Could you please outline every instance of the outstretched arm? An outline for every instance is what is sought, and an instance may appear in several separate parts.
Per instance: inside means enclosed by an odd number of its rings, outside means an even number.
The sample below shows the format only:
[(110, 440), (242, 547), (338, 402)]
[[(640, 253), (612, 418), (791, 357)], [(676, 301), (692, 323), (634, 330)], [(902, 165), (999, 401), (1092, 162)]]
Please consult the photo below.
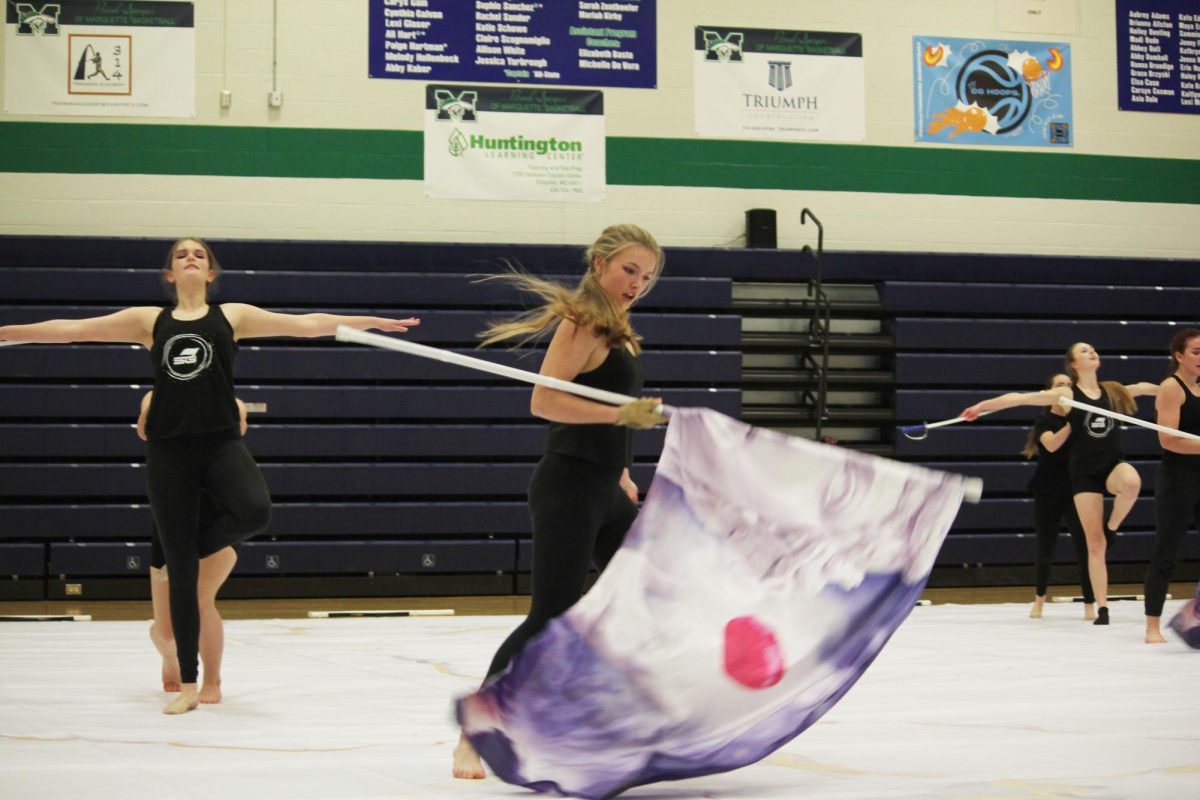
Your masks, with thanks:
[(132, 307), (108, 315), (74, 320), (59, 319), (27, 324), (0, 326), (0, 340), (7, 341), (49, 344), (61, 344), (77, 342), (109, 342), (139, 344), (149, 349), (152, 345), (152, 334), (154, 322), (161, 309), (154, 307)]
[(1041, 406), (1052, 405), (1058, 402), (1060, 397), (1070, 396), (1068, 390), (1064, 388), (1056, 388), (1036, 392), (1024, 393), (1013, 392), (984, 400), (966, 408), (959, 415), (970, 421), (974, 421), (981, 413), (992, 412), (1023, 405)]
[(410, 327), (420, 324), (420, 320), (416, 318), (395, 319), (370, 316), (338, 315), (323, 313), (315, 313), (294, 315), (268, 311), (252, 305), (237, 303), (225, 303), (221, 308), (233, 329), (236, 339), (268, 337), (287, 337), (310, 338), (333, 335), (340, 324), (359, 330), (375, 329), (394, 332), (405, 332)]
[(1140, 382), (1132, 384), (1125, 385), (1125, 387), (1133, 397), (1143, 396), (1156, 396), (1160, 389), (1159, 385), (1147, 382)]

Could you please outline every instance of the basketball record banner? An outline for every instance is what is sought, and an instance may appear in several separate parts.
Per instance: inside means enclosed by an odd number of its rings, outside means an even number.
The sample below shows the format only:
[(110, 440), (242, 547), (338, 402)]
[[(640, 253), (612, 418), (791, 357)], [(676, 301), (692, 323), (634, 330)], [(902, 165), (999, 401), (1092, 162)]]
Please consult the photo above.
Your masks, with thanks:
[(424, 133), (424, 175), (426, 195), (437, 198), (590, 202), (603, 200), (606, 191), (605, 126), (602, 92), (596, 91), (429, 84), (427, 88)]
[(534, 84), (652, 88), (656, 85), (657, 64), (656, 0), (440, 0), (368, 0), (368, 68), (370, 77), (444, 82)]
[(913, 38), (915, 139), (920, 142), (984, 145), (1011, 145), (1033, 147), (1068, 147), (1073, 144), (1072, 123), (1071, 51), (1067, 43), (974, 39), (920, 36)]
[(12, 114), (189, 117), (195, 116), (195, 65), (194, 4), (190, 2), (144, 2), (137, 0), (114, 2), (74, 0), (46, 3), (7, 2), (4, 37), (5, 63), (4, 111)]
[(792, 140), (864, 141), (865, 137), (865, 93), (861, 35), (856, 33), (774, 30), (701, 26), (694, 30), (694, 99), (696, 132), (706, 136)]

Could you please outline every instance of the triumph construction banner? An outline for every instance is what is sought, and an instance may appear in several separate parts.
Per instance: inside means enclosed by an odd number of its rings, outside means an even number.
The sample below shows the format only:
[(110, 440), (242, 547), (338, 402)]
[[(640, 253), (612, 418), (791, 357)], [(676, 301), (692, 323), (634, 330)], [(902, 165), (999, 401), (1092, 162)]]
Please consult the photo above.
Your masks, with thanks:
[(917, 141), (980, 145), (1004, 145), (1064, 147), (1072, 146), (1072, 123), (1071, 52), (1067, 43), (927, 37), (913, 37), (914, 69), (915, 135)]
[(694, 98), (696, 132), (707, 136), (799, 140), (863, 141), (865, 137), (865, 94), (861, 34), (853, 33), (772, 30), (703, 26), (695, 28), (694, 65)]
[(117, 2), (74, 0), (46, 3), (35, 1), (30, 3), (7, 2), (4, 38), (5, 58), (5, 112), (14, 114), (191, 117), (195, 115), (195, 47), (193, 3), (128, 0)]
[(424, 174), (426, 195), (437, 198), (599, 202), (605, 196), (605, 132), (602, 91), (427, 85), (424, 145)]

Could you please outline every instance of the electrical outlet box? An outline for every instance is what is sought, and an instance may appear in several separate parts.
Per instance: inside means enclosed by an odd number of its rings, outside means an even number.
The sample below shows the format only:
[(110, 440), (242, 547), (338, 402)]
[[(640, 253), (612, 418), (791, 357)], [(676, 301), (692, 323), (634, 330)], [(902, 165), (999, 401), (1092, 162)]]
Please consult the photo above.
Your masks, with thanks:
[(230, 108), (232, 101), (232, 94), (231, 90), (225, 89), (220, 92), (220, 108)]
[(280, 91), (270, 91), (268, 97), (268, 102), (270, 107), (275, 108), (281, 107), (283, 103), (283, 93)]

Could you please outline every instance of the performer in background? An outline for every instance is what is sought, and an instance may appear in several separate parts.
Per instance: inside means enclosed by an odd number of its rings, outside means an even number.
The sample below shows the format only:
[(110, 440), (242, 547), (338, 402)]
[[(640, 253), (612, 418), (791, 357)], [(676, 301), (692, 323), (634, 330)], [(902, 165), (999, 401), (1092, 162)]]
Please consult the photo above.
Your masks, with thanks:
[[(1145, 642), (1149, 644), (1164, 643), (1160, 621), (1169, 583), (1187, 529), (1200, 523), (1200, 442), (1175, 436), (1159, 431), (1158, 436), (1163, 452), (1155, 483), (1155, 513), (1156, 529), (1153, 550), (1144, 585), (1144, 604), (1146, 619)], [(1157, 424), (1200, 436), (1200, 388), (1196, 385), (1200, 376), (1200, 329), (1186, 328), (1175, 333), (1170, 344), (1171, 371), (1160, 385), (1156, 400)]]
[[(177, 240), (169, 249), (162, 276), (174, 301), (171, 307), (131, 307), (105, 316), (73, 320), (56, 320), (0, 327), (1, 341), (40, 343), (113, 342), (139, 344), (150, 350), (156, 379), (146, 421), (148, 494), (170, 573), (170, 611), (181, 675), (181, 693), (166, 706), (163, 713), (180, 714), (195, 708), (199, 702), (197, 682), (200, 616), (197, 592), (200, 561), (245, 540), (268, 526), (271, 501), (260, 470), (242, 442), (238, 409), (234, 395), (233, 366), (238, 342), (242, 339), (279, 336), (314, 337), (333, 334), (340, 323), (355, 328), (403, 332), (420, 320), (322, 314), (283, 314), (240, 303), (209, 304), (208, 292), (220, 273), (220, 266), (205, 241), (194, 237)], [(200, 529), (198, 511), (203, 490), (226, 512), (206, 528)]]
[[(1049, 576), (1060, 531), (1065, 522), (1074, 546), (1079, 567), (1085, 620), (1096, 619), (1095, 600), (1088, 571), (1086, 538), (1075, 509), (1068, 468), (1069, 453), (1072, 440), (1070, 424), (1066, 421), (1068, 408), (1056, 404), (1046, 408), (1031, 427), (1028, 439), (1022, 453), (1027, 459), (1037, 456), (1037, 468), (1028, 485), (1033, 495), (1037, 546), (1035, 557), (1035, 600), (1030, 612), (1030, 618), (1041, 618), (1048, 588)], [(1050, 376), (1045, 389), (1069, 388), (1073, 385), (1070, 376), (1061, 373)]]
[[(1120, 444), (1120, 430), (1113, 418), (1073, 407), (1067, 417), (1075, 440), (1067, 463), (1075, 506), (1087, 540), (1089, 574), (1098, 606), (1095, 625), (1109, 625), (1107, 598), (1108, 581), (1106, 559), (1108, 545), (1133, 506), (1140, 492), (1141, 480), (1136, 470), (1123, 459)], [(1021, 405), (1055, 405), (1062, 396), (1109, 411), (1128, 414), (1136, 410), (1135, 396), (1157, 394), (1158, 385), (1142, 382), (1126, 386), (1112, 381), (1099, 382), (1100, 356), (1090, 344), (1079, 342), (1067, 349), (1064, 370), (1073, 382), (1072, 388), (1061, 387), (1030, 393), (1009, 393), (979, 402), (963, 410), (961, 417), (974, 421), (980, 414)], [(1103, 519), (1105, 491), (1115, 496), (1107, 524)]]

